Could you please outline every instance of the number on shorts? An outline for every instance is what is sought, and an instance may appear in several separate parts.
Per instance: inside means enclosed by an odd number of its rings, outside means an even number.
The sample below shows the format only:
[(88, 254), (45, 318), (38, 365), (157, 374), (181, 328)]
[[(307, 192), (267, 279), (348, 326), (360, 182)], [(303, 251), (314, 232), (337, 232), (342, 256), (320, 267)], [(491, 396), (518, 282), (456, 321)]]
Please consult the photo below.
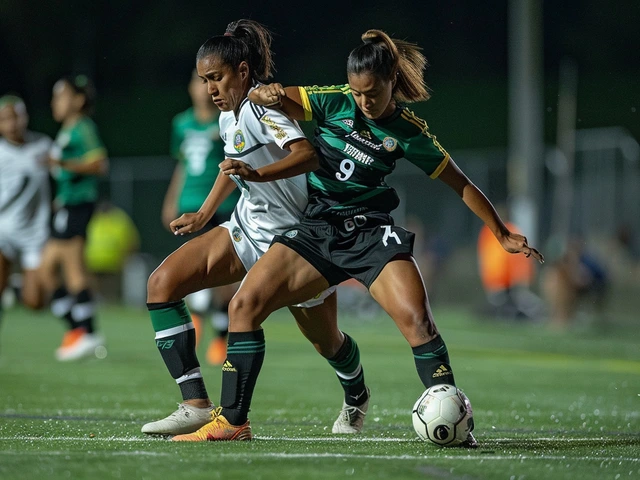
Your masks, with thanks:
[(345, 181), (349, 179), (353, 174), (355, 170), (355, 164), (352, 160), (348, 159), (343, 159), (340, 165), (340, 171), (335, 174), (336, 178), (341, 181)]

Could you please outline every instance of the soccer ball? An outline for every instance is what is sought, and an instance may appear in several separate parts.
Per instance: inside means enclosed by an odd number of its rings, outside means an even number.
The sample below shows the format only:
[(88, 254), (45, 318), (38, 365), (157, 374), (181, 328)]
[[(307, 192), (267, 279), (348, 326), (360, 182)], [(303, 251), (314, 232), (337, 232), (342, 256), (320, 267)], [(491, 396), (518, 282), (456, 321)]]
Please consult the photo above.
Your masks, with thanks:
[(412, 419), (415, 431), (422, 440), (429, 440), (440, 446), (455, 446), (464, 442), (474, 426), (472, 409), (469, 401), (462, 391), (451, 385), (441, 384), (430, 387), (422, 394), (413, 406)]

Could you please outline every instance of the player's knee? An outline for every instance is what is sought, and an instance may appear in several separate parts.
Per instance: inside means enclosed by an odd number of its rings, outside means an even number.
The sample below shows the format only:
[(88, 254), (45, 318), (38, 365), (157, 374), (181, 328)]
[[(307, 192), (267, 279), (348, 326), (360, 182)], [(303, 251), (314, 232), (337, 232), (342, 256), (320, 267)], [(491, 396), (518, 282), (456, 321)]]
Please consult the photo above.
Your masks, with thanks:
[(259, 296), (244, 292), (241, 288), (232, 299), (229, 305), (229, 311), (230, 325), (232, 324), (239, 327), (244, 326), (248, 326), (253, 323), (254, 319), (258, 318), (265, 307), (264, 303)]
[(167, 301), (171, 296), (171, 294), (174, 289), (171, 272), (166, 268), (161, 265), (149, 277), (147, 285), (148, 299), (149, 302), (156, 302)]

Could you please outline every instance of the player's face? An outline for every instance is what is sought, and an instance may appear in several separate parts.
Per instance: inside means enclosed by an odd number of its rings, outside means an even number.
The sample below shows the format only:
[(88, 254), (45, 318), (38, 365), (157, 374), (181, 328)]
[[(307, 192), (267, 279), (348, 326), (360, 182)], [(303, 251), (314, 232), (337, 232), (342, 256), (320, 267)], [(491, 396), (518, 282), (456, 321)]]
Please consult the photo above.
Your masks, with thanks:
[(62, 122), (69, 117), (78, 113), (81, 111), (84, 101), (83, 95), (77, 94), (69, 84), (65, 80), (60, 80), (53, 86), (53, 94), (51, 102), (52, 114), (54, 118), (57, 122)]
[(394, 82), (389, 80), (383, 80), (372, 74), (368, 73), (350, 74), (348, 80), (354, 100), (359, 108), (365, 116), (370, 119), (379, 119), (390, 115), (395, 111), (396, 105), (392, 96), (393, 92)]
[(207, 108), (208, 107), (213, 107), (212, 97), (208, 92), (207, 85), (203, 84), (202, 80), (194, 73), (189, 84), (188, 90), (194, 106), (199, 107)]
[(224, 63), (220, 59), (212, 55), (198, 61), (197, 66), (198, 75), (206, 85), (208, 94), (212, 97), (213, 101), (221, 111), (236, 111), (247, 94), (249, 88), (248, 73), (248, 66), (244, 61), (235, 69)]
[(13, 105), (7, 105), (0, 109), (0, 135), (2, 136), (12, 143), (20, 143), (23, 141), (25, 132), (27, 127), (28, 119), (25, 106), (21, 103)]

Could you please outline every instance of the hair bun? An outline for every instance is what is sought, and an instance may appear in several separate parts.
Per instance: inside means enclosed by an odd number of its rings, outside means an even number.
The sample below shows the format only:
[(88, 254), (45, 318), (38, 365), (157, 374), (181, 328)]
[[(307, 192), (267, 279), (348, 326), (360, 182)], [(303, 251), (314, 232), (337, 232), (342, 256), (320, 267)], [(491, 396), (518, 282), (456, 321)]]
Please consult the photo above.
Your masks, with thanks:
[(367, 31), (363, 34), (362, 34), (361, 38), (364, 44), (373, 44), (383, 42), (384, 38), (381, 31), (373, 29)]

